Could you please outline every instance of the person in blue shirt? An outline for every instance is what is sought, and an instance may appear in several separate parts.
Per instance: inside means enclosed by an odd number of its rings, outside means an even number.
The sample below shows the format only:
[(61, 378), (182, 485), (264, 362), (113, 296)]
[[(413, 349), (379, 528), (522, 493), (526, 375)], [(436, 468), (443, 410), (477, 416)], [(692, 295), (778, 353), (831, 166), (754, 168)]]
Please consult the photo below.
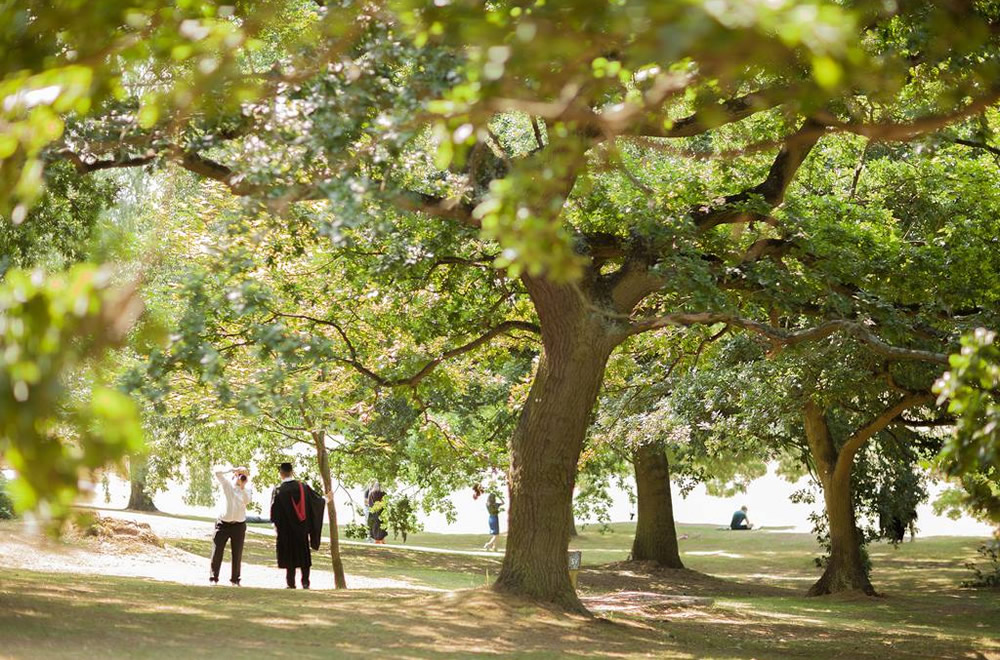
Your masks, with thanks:
[(488, 521), (490, 534), (490, 538), (484, 546), (484, 550), (492, 551), (496, 551), (497, 547), (497, 541), (499, 534), (499, 514), (501, 510), (501, 504), (497, 499), (496, 495), (491, 493), (488, 497), (486, 506), (488, 513)]
[(730, 526), (730, 530), (749, 530), (753, 528), (747, 516), (747, 507), (744, 505), (733, 514)]

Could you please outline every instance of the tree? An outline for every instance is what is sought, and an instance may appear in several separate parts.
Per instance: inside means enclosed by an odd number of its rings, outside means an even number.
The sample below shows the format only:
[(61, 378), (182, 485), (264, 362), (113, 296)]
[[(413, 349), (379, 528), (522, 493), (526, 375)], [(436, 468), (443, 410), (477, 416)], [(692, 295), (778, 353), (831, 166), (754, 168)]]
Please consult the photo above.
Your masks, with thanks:
[(934, 389), (940, 396), (939, 401), (948, 400), (948, 411), (956, 416), (954, 433), (947, 439), (941, 458), (942, 467), (946, 473), (958, 478), (965, 492), (957, 496), (961, 504), (979, 516), (1000, 524), (1000, 436), (997, 430), (1000, 417), (1000, 404), (997, 399), (1000, 388), (1000, 351), (995, 343), (996, 334), (982, 327), (961, 338), (961, 352), (949, 356), (950, 368), (935, 384)]
[[(234, 54), (271, 14), (263, 10), (241, 27), (207, 3), (182, 7), (156, 2), (114, 1), (83, 13), (74, 2), (20, 2), (0, 7), (0, 94), (5, 100), (0, 121), (0, 234), (4, 333), (0, 388), (5, 426), (0, 433), (0, 451), (20, 476), (12, 487), (19, 509), (39, 509), (60, 516), (75, 495), (80, 469), (96, 469), (142, 447), (135, 404), (100, 383), (93, 372), (108, 347), (121, 343), (138, 310), (134, 286), (117, 291), (109, 285), (109, 272), (91, 267), (74, 268), (44, 279), (8, 269), (12, 263), (35, 262), (54, 267), (61, 258), (74, 259), (89, 230), (105, 184), (98, 181), (80, 182), (53, 160), (69, 160), (80, 174), (109, 168), (107, 164), (42, 153), (58, 140), (74, 141), (63, 130), (70, 116), (81, 117), (98, 107), (107, 110), (125, 96), (130, 76), (155, 61), (163, 64), (175, 59), (200, 58), (201, 67), (156, 67), (169, 81), (147, 97), (142, 123), (155, 122), (161, 108), (187, 112), (205, 108), (199, 102), (209, 98), (218, 110), (228, 106), (202, 91), (229, 79), (230, 99), (247, 98), (249, 90), (234, 74)], [(95, 385), (87, 391), (72, 393), (66, 381), (75, 375)], [(45, 182), (56, 195), (42, 196)]]
[[(407, 286), (396, 298), (385, 293), (375, 300), (366, 288), (396, 276), (389, 265), (395, 255), (381, 253), (380, 237), (357, 236), (350, 249), (370, 251), (373, 263), (366, 268), (346, 259), (319, 237), (277, 232), (257, 233), (273, 219), (265, 216), (232, 225), (226, 213), (234, 201), (228, 197), (214, 198), (214, 205), (199, 203), (189, 219), (184, 199), (191, 193), (184, 185), (160, 202), (161, 208), (171, 208), (185, 240), (168, 259), (184, 261), (187, 267), (161, 274), (147, 292), (151, 305), (172, 309), (172, 337), (163, 349), (152, 350), (147, 364), (127, 375), (127, 387), (149, 399), (158, 415), (176, 415), (189, 422), (202, 416), (230, 421), (237, 414), (274, 453), (276, 446), (290, 452), (296, 444), (308, 444), (327, 491), (336, 483), (365, 483), (375, 475), (385, 484), (401, 477), (435, 492), (423, 500), (428, 503), (453, 490), (456, 481), (498, 463), (485, 449), (499, 445), (496, 423), (509, 424), (508, 400), (512, 383), (523, 378), (531, 357), (500, 343), (479, 357), (479, 374), (463, 363), (439, 368), (440, 357), (423, 364), (420, 377), (398, 380), (390, 374), (361, 373), (352, 366), (385, 361), (385, 345), (396, 340), (391, 352), (398, 355), (416, 350), (381, 332), (388, 319), (404, 319), (424, 292)], [(332, 503), (327, 507), (331, 524), (331, 557), (338, 587), (346, 586), (336, 533), (337, 511)], [(333, 283), (344, 300), (353, 300), (349, 319), (338, 318), (344, 309), (329, 305), (326, 296)], [(428, 293), (454, 273), (431, 269), (423, 280)], [(181, 449), (174, 437), (166, 441), (192, 459), (205, 450), (202, 445)], [(209, 241), (220, 248), (206, 254), (191, 248)], [(348, 343), (350, 359), (337, 359), (343, 342)], [(510, 323), (508, 328), (533, 330), (531, 324)], [(447, 356), (456, 361), (472, 344)], [(313, 274), (322, 268), (330, 278), (319, 280)], [(400, 511), (409, 497), (394, 497)], [(435, 317), (421, 322), (435, 325)]]
[[(109, 286), (108, 275), (89, 267), (76, 266), (65, 275), (45, 278), (9, 270), (0, 288), (0, 428), (0, 454), (20, 477), (9, 486), (18, 511), (33, 510), (43, 506), (56, 517), (64, 514), (76, 494), (80, 470), (94, 470), (142, 447), (142, 436), (135, 404), (121, 393), (100, 383), (100, 357), (106, 347), (121, 341), (142, 308), (133, 291), (118, 291)], [(70, 375), (90, 384), (82, 391), (71, 391), (67, 382)]]
[[(114, 168), (167, 160), (218, 183), (236, 195), (254, 197), (276, 214), (322, 199), (333, 208), (317, 215), (318, 227), (336, 240), (345, 228), (415, 225), (438, 236), (446, 256), (494, 264), (519, 281), (513, 294), (530, 299), (544, 348), (511, 444), (510, 537), (497, 588), (580, 610), (564, 562), (576, 467), (608, 358), (619, 344), (643, 331), (715, 318), (703, 313), (738, 308), (738, 286), (780, 289), (780, 282), (745, 277), (757, 262), (775, 262), (800, 246), (795, 215), (778, 211), (794, 178), (821, 136), (843, 131), (886, 140), (909, 140), (978, 114), (996, 100), (991, 7), (920, 4), (892, 9), (881, 3), (819, 3), (808, 12), (795, 5), (752, 5), (735, 15), (718, 3), (669, 4), (634, 1), (595, 8), (590, 2), (526, 8), (450, 3), (440, 8), (393, 4), (394, 13), (371, 7), (356, 14), (297, 6), (303, 39), (271, 40), (274, 82), (260, 84), (269, 103), (246, 103), (238, 117), (180, 115), (191, 122), (156, 122), (156, 113), (126, 113), (128, 130), (96, 114), (73, 131), (74, 143), (53, 145), (51, 156)], [(346, 341), (333, 359), (386, 386), (411, 384), (423, 371), (388, 379), (352, 357)], [(513, 327), (502, 322), (452, 349), (465, 353)], [(712, 151), (731, 157), (706, 166), (695, 158)], [(754, 226), (741, 240), (728, 241), (733, 226)], [(662, 143), (691, 138), (677, 150)], [(519, 314), (503, 322), (534, 323)]]
[(158, 511), (147, 486), (147, 478), (148, 466), (147, 457), (140, 455), (130, 457), (129, 465), (130, 496), (126, 508), (131, 510), (146, 511)]
[[(692, 477), (699, 458), (681, 419), (673, 413), (670, 397), (677, 378), (695, 365), (705, 347), (726, 332), (711, 336), (695, 331), (680, 330), (633, 339), (612, 358), (586, 455), (601, 452), (608, 455), (614, 469), (632, 471), (636, 485), (637, 521), (631, 556), (634, 561), (654, 561), (666, 568), (682, 568), (673, 514), (669, 456), (683, 458), (682, 471)], [(725, 482), (743, 467), (723, 470), (716, 456), (713, 462), (712, 479)]]

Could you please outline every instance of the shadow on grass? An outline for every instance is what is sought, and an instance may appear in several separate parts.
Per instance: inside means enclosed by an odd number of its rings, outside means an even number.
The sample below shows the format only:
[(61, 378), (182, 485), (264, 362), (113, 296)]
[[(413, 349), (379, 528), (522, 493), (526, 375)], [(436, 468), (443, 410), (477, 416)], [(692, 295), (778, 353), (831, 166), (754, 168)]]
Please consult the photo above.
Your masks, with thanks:
[[(487, 575), (495, 577), (499, 570), (501, 563), (499, 558), (429, 553), (371, 545), (363, 546), (346, 546), (341, 546), (341, 553), (347, 573), (367, 577), (392, 578), (400, 579), (416, 585), (450, 589), (485, 585)], [(248, 536), (244, 547), (243, 562), (273, 567), (276, 563), (273, 537)], [(212, 554), (212, 541), (198, 539), (171, 539), (168, 544), (206, 558)], [(330, 564), (328, 547), (325, 543), (319, 552), (313, 552), (313, 566), (329, 569)]]
[(997, 640), (998, 600), (972, 598), (953, 605), (936, 598), (922, 604), (918, 596), (906, 599), (810, 599), (758, 594), (730, 599), (721, 593), (714, 607), (662, 607), (635, 617), (626, 615), (594, 619), (565, 614), (480, 589), (433, 595), (397, 590), (320, 591), (312, 592), (220, 587), (189, 587), (135, 579), (7, 571), (0, 587), (0, 633), (3, 654), (18, 657), (177, 657), (206, 654), (215, 649), (280, 657), (349, 657), (372, 655), (407, 658), (460, 658), (505, 655), (524, 657), (754, 657), (906, 657), (977, 658), (1000, 653)]
[(202, 655), (214, 649), (282, 657), (340, 657), (378, 654), (387, 657), (484, 657), (497, 654), (509, 655), (585, 657), (652, 653), (658, 657), (692, 657), (655, 628), (633, 624), (610, 624), (557, 612), (481, 589), (431, 596), (402, 592), (291, 592), (228, 588), (192, 588), (124, 578), (87, 578), (72, 575), (17, 572), (7, 575), (0, 593), (0, 633), (4, 640), (4, 655), (45, 657), (82, 656), (176, 657), (191, 653)]

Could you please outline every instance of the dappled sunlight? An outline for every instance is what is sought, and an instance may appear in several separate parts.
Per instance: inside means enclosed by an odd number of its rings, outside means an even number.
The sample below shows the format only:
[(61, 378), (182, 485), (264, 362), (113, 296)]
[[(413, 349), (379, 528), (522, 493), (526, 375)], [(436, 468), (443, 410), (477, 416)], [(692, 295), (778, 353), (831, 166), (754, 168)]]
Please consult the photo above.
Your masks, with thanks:
[(10, 610), (9, 614), (17, 617), (51, 618), (52, 614), (35, 609), (15, 609)]
[[(767, 545), (739, 547), (706, 536), (691, 547), (690, 563), (714, 573), (660, 568), (648, 561), (585, 565), (579, 576), (581, 598), (597, 619), (563, 613), (481, 588), (487, 571), (494, 576), (500, 566), (496, 558), (421, 552), (400, 548), (345, 547), (345, 563), (350, 572), (397, 585), (392, 588), (300, 591), (179, 585), (151, 580), (13, 570), (0, 587), (0, 631), (11, 649), (29, 648), (44, 638), (48, 655), (71, 655), (76, 649), (66, 639), (90, 639), (89, 643), (135, 649), (138, 654), (177, 656), (212, 644), (220, 628), (236, 626), (257, 632), (232, 641), (233, 651), (292, 658), (367, 655), (374, 650), (387, 657), (463, 658), (474, 655), (556, 655), (571, 658), (648, 656), (665, 658), (722, 657), (754, 658), (778, 655), (868, 657), (891, 655), (975, 657), (999, 652), (1000, 594), (955, 588), (965, 575), (943, 544), (927, 557), (910, 548), (908, 557), (880, 549), (873, 578), (885, 598), (846, 596), (804, 598), (804, 591), (820, 572), (810, 561), (812, 546), (792, 537), (789, 548)], [(274, 561), (270, 538), (248, 539), (245, 565), (261, 567)], [(205, 557), (209, 546), (205, 538), (170, 541)], [(437, 591), (418, 591), (400, 586), (406, 582)], [(452, 590), (449, 585), (478, 585), (476, 589)], [(322, 554), (313, 559), (322, 567)]]
[(760, 581), (796, 581), (815, 582), (819, 576), (791, 576), (783, 574), (753, 573), (748, 574), (716, 574), (716, 576), (724, 579), (731, 580), (750, 579)]
[(154, 603), (141, 606), (131, 606), (132, 611), (139, 613), (146, 613), (153, 614), (166, 613), (187, 615), (216, 620), (229, 619), (229, 616), (217, 614), (208, 609), (179, 605), (174, 605), (166, 603)]

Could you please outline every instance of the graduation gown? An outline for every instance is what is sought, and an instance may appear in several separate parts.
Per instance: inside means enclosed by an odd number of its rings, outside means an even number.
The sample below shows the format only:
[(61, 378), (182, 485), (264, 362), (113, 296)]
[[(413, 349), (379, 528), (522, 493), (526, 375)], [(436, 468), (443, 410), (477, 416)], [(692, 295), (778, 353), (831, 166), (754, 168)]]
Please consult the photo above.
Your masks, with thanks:
[(302, 483), (305, 500), (305, 521), (300, 521), (294, 509), (300, 498), (300, 481), (292, 480), (281, 484), (273, 491), (270, 518), (277, 531), (276, 551), (278, 567), (283, 568), (311, 567), (311, 549), (316, 550), (320, 548), (324, 512), (326, 503), (324, 498), (318, 495), (306, 484)]

